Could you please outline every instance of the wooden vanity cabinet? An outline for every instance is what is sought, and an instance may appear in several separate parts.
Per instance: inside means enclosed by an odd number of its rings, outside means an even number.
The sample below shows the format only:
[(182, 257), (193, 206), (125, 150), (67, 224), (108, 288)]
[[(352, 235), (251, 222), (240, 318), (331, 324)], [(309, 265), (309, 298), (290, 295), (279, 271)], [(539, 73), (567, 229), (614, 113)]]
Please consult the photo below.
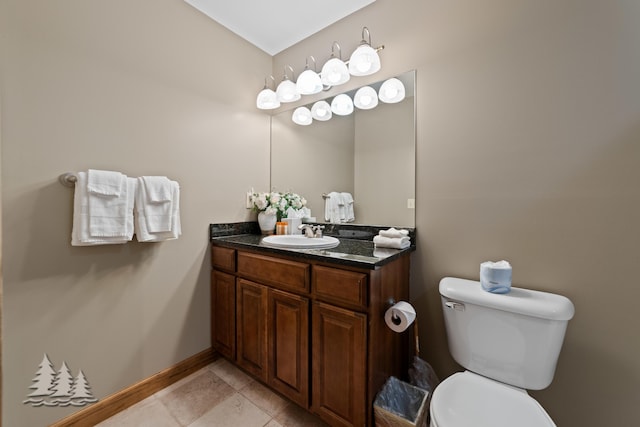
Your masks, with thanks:
[(287, 292), (270, 289), (268, 297), (268, 350), (269, 358), (267, 383), (276, 390), (304, 408), (309, 408), (309, 298)]
[(212, 245), (212, 346), (221, 354), (255, 377), (302, 407), (316, 414), (332, 426), (373, 426), (373, 400), (389, 376), (406, 377), (409, 359), (408, 334), (395, 334), (384, 324), (384, 314), (391, 301), (407, 300), (409, 283), (409, 254), (374, 269), (351, 267), (291, 257), (220, 247)]
[(245, 370), (264, 382), (267, 380), (267, 309), (268, 287), (242, 279), (238, 279), (236, 287), (237, 292), (236, 299), (236, 333), (237, 353), (236, 360), (238, 365)]
[(366, 389), (367, 379), (366, 375), (367, 337), (367, 315), (316, 301), (313, 306), (312, 329), (313, 354), (312, 359), (312, 411), (334, 426), (365, 426), (368, 411)]

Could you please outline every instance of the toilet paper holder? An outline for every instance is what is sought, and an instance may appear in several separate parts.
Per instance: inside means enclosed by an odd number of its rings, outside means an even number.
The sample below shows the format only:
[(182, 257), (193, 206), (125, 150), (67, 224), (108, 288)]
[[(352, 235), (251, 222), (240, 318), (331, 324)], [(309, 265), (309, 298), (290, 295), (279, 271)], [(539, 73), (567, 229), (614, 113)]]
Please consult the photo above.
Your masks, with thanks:
[[(397, 303), (397, 302), (394, 298), (390, 298), (387, 302), (387, 305), (385, 309), (385, 312)], [(396, 325), (400, 325), (401, 321), (400, 317), (393, 313), (391, 318), (392, 322)], [(384, 318), (384, 314), (383, 312), (383, 316)]]

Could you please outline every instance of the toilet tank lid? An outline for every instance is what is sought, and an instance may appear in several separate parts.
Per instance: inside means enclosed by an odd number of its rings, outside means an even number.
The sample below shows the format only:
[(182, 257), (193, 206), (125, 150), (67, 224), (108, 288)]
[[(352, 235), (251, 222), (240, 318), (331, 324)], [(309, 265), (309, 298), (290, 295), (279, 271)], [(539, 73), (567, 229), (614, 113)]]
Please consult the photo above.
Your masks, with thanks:
[(539, 291), (512, 287), (510, 292), (505, 294), (496, 294), (484, 291), (478, 281), (449, 277), (445, 277), (440, 281), (439, 288), (441, 295), (456, 301), (468, 303), (519, 314), (552, 320), (570, 320), (574, 314), (574, 304), (567, 298), (560, 295)]

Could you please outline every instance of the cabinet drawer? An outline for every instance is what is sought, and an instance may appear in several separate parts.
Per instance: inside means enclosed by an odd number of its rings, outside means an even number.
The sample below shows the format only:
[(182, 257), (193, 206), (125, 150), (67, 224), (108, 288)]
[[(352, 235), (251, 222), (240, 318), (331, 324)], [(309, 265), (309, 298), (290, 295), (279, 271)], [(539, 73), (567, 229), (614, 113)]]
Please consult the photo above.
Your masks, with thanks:
[(313, 273), (313, 291), (318, 298), (325, 301), (340, 304), (345, 304), (350, 307), (366, 308), (368, 303), (367, 290), (367, 275), (362, 273), (320, 266), (314, 266)]
[(235, 250), (227, 248), (212, 246), (211, 250), (212, 260), (212, 266), (221, 269), (229, 271), (235, 271), (236, 264), (235, 257)]
[(309, 293), (309, 273), (310, 267), (308, 264), (245, 252), (238, 252), (237, 263), (237, 273), (245, 276), (273, 286), (279, 288)]

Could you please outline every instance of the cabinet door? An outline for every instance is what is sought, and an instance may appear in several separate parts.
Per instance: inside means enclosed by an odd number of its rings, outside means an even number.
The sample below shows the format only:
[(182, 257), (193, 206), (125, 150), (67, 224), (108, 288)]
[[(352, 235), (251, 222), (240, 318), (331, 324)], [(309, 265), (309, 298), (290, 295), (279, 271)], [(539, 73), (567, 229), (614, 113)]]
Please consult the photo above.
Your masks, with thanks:
[(333, 426), (365, 426), (367, 413), (370, 408), (366, 408), (366, 356), (367, 326), (366, 315), (317, 302), (313, 304), (312, 319), (312, 411)]
[(265, 286), (242, 279), (238, 279), (237, 286), (237, 326), (237, 364), (263, 381), (267, 380), (267, 336), (266, 332), (267, 314), (266, 316), (268, 290)]
[(230, 359), (235, 359), (236, 341), (236, 310), (235, 277), (229, 274), (214, 270), (213, 269), (211, 279), (211, 333), (212, 347), (224, 356)]
[(269, 357), (269, 369), (268, 382), (272, 387), (304, 408), (308, 408), (309, 392), (309, 299), (289, 293), (270, 289), (269, 294), (268, 323)]

